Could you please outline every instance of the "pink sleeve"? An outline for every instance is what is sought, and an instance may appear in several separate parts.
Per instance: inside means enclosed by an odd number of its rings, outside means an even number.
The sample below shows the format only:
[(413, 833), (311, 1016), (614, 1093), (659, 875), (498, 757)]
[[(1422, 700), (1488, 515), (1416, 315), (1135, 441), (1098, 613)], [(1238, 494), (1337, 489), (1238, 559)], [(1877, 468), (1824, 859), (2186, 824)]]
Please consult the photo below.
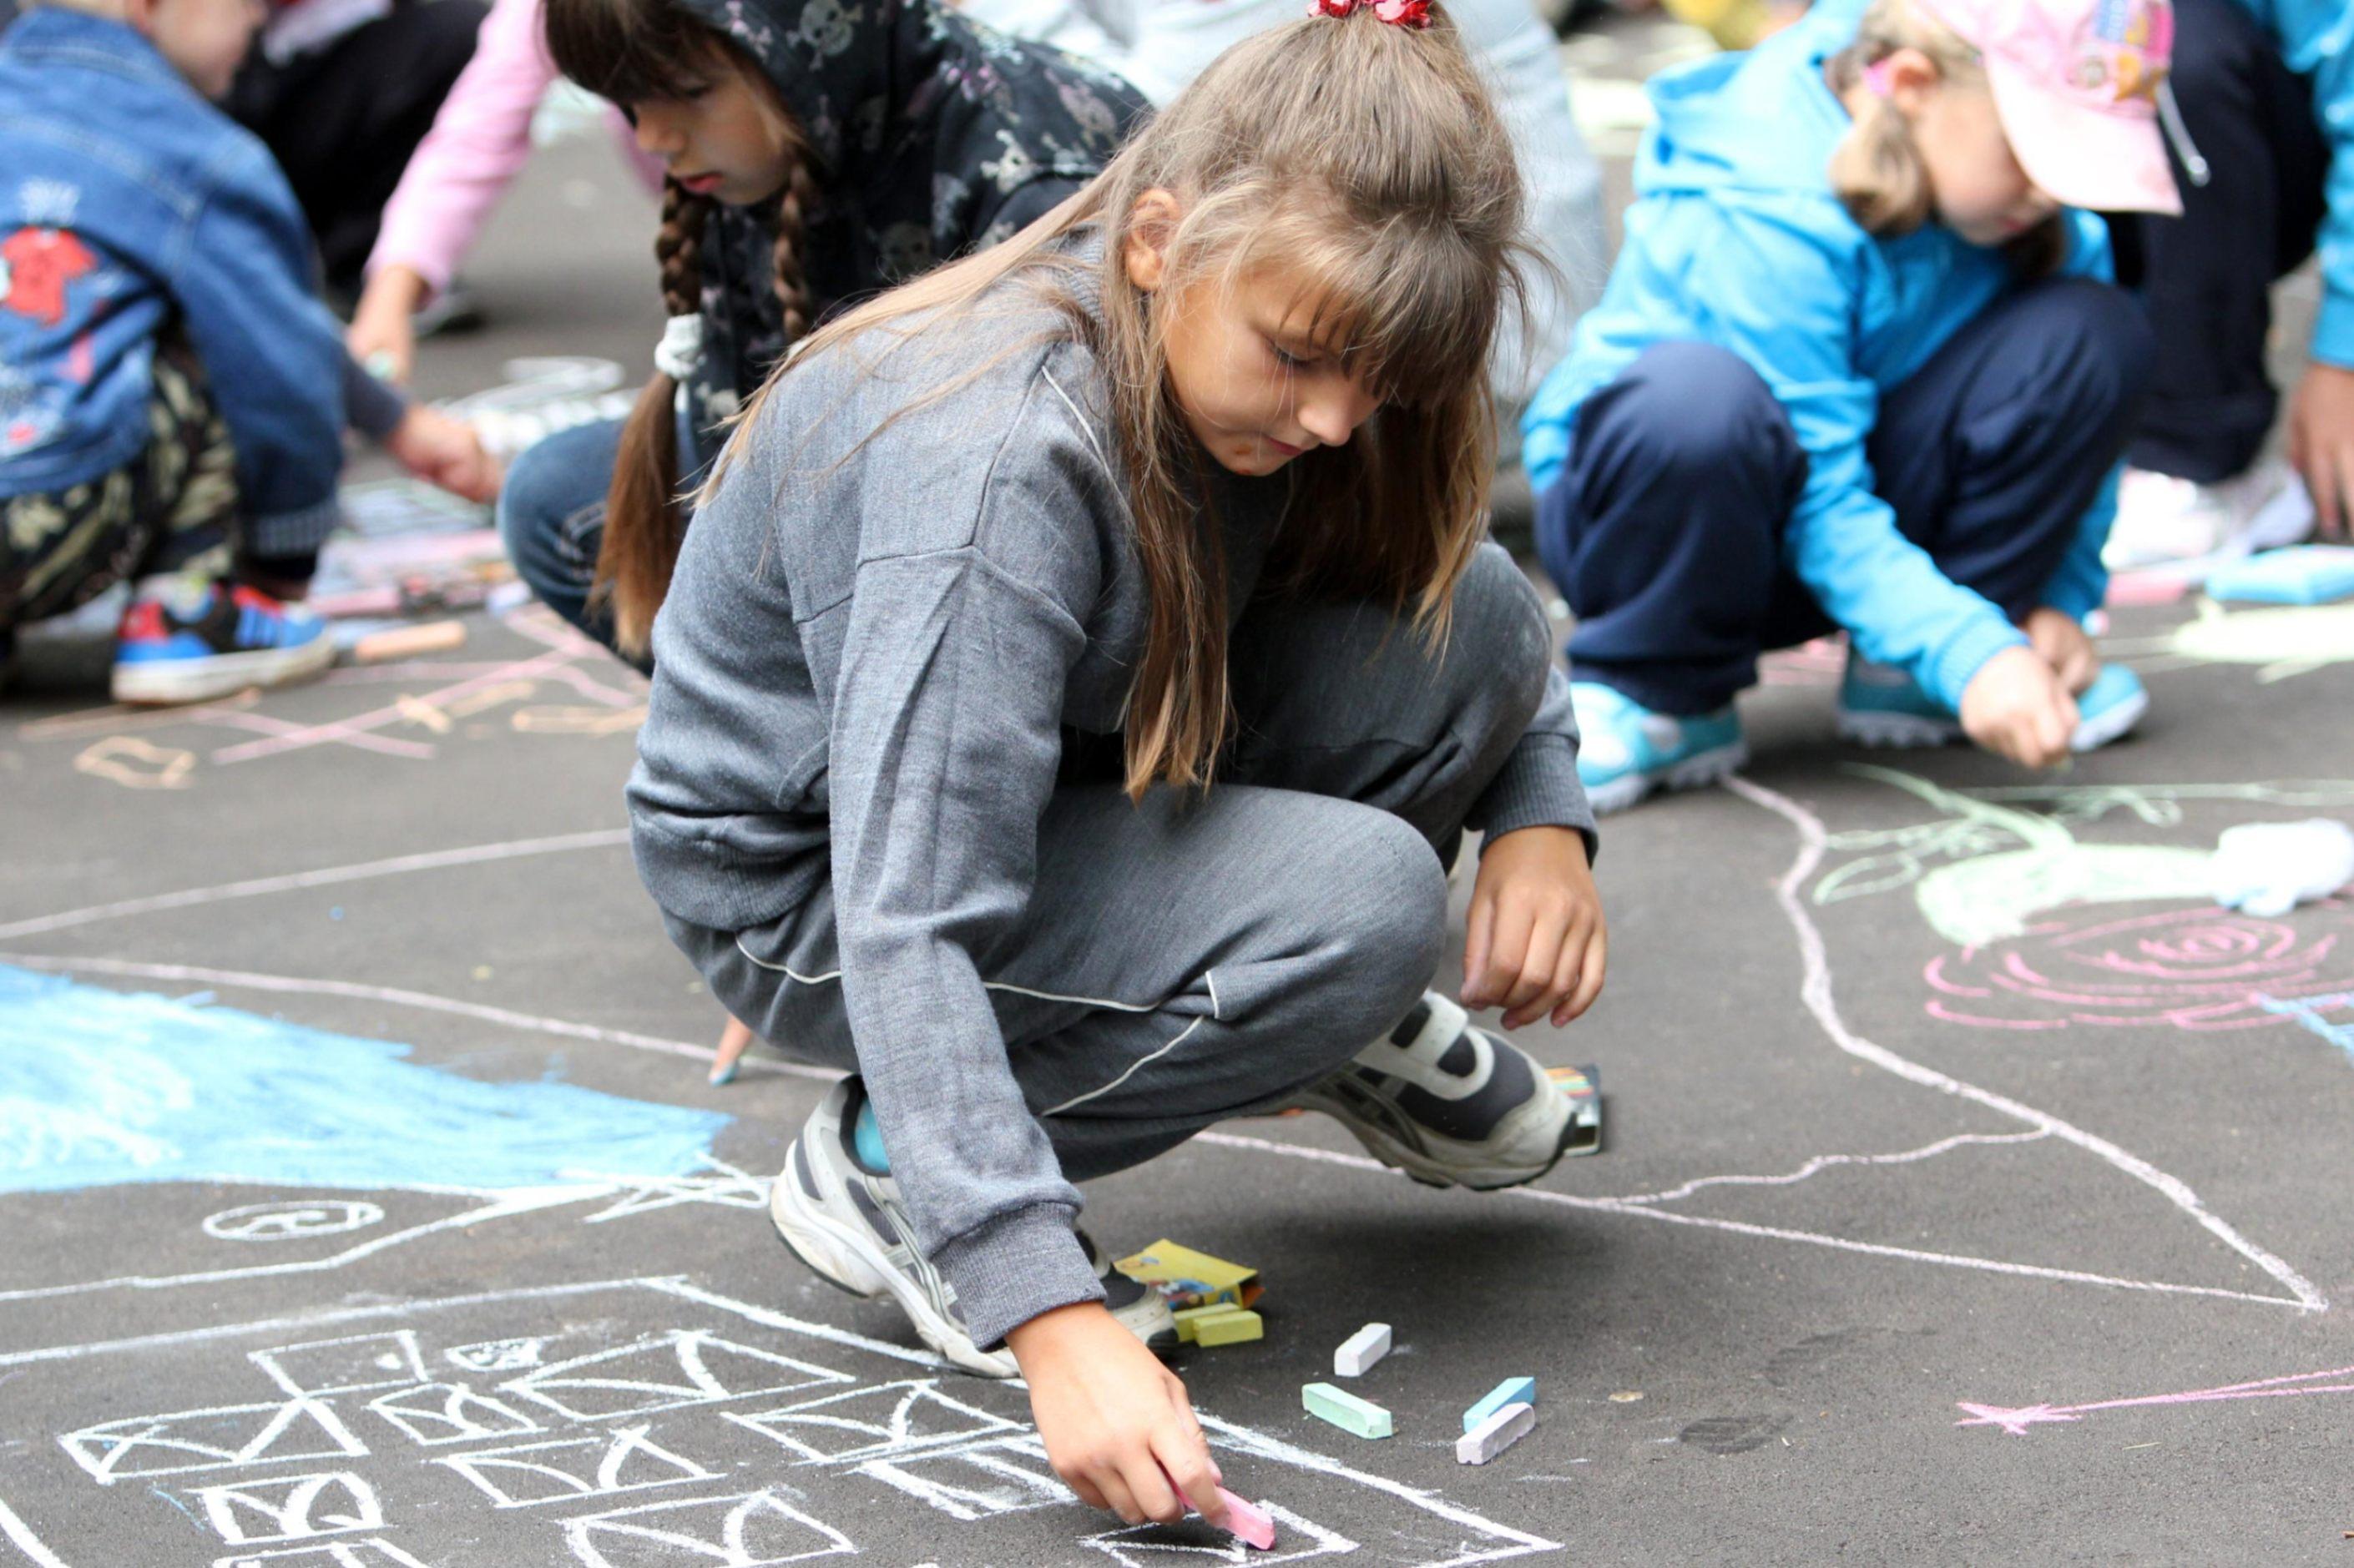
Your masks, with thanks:
[(444, 288), (494, 205), (531, 154), (530, 126), (535, 110), (557, 74), (541, 37), (542, 0), (495, 0), (480, 31), (474, 55), (440, 109), (433, 126), (413, 154), (383, 216), (380, 236), (366, 267), (371, 275), (393, 264), (413, 269), (435, 293)]

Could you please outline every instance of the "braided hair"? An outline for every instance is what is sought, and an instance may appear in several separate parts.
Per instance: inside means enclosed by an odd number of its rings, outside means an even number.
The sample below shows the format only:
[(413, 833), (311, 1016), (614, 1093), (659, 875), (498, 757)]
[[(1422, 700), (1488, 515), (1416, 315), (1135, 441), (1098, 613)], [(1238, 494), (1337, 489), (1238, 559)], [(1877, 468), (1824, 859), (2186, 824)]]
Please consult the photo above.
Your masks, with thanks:
[[(610, 607), (618, 651), (642, 665), (648, 656), (652, 622), (667, 592), (686, 525), (679, 462), (675, 406), (677, 382), (659, 370), (646, 384), (625, 423), (607, 501), (607, 516), (590, 592), (590, 604)], [(812, 330), (815, 312), (806, 270), (805, 228), (822, 199), (807, 140), (780, 101), (773, 103), (787, 129), (788, 174), (775, 212), (771, 285), (781, 308), (784, 343), (788, 348)], [(665, 313), (672, 317), (698, 315), (702, 310), (702, 246), (716, 203), (668, 180), (654, 246)], [(766, 87), (765, 78), (747, 67), (746, 78)]]

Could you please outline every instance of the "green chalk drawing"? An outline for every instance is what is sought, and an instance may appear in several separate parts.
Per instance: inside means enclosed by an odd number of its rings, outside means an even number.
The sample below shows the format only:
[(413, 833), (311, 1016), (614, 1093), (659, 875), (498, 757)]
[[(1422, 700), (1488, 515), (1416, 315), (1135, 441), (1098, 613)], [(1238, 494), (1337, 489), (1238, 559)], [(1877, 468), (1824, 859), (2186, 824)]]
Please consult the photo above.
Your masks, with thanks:
[(2160, 827), (2179, 826), (2184, 820), (2184, 802), (2223, 802), (2306, 812), (2354, 807), (2354, 782), (2317, 779), (2187, 785), (2112, 784), (2084, 785), (2035, 784), (1969, 790), (1970, 799), (1997, 802), (2040, 802), (2047, 804), (2052, 816), (2063, 821), (2094, 822), (2114, 812), (2124, 812), (2147, 824)]
[(1970, 948), (2021, 935), (2038, 914), (2064, 905), (2207, 896), (2211, 852), (2160, 845), (2083, 844), (2055, 818), (1957, 793), (1896, 769), (1858, 765), (1851, 770), (1906, 791), (1949, 813), (1944, 821), (1903, 829), (1835, 835), (1832, 849), (1870, 851), (1817, 883), (1812, 897), (1819, 906), (1911, 885), (1921, 915), (1933, 930), (1956, 946)]
[(2198, 664), (2239, 664), (2257, 667), (2257, 681), (2267, 683), (2354, 660), (2354, 604), (2228, 612), (2211, 600), (2200, 600), (2195, 617), (2158, 638), (2105, 640), (2102, 650), (2109, 656), (2132, 657), (2142, 669)]

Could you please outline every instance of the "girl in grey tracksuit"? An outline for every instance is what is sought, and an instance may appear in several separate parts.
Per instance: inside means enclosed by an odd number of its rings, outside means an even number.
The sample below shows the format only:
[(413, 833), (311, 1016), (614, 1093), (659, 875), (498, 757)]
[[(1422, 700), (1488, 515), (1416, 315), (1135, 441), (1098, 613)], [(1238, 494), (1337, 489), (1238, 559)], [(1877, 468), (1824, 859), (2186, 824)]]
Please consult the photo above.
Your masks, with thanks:
[(1447, 868), (1467, 827), (1484, 834), (1463, 1000), (1506, 1008), (1506, 1025), (1582, 1012), (1602, 982), (1602, 943), (1571, 709), (1535, 595), (1508, 556), (1480, 540), (1489, 445), (1486, 356), (1513, 284), (1520, 196), (1507, 142), (1449, 27), (1416, 0), (1327, 9), (1225, 56), (1077, 197), (1005, 245), (894, 291), (819, 333), (754, 402), (703, 498), (653, 633), (657, 677), (629, 797), (640, 874), (716, 996), (768, 1041), (855, 1074), (822, 1104), (777, 1182), (771, 1213), (793, 1250), (839, 1285), (896, 1297), (933, 1347), (974, 1372), (1026, 1375), (1048, 1456), (1082, 1497), (1133, 1518), (1174, 1518), (1181, 1490), (1218, 1518), (1207, 1454), (1179, 1385), (1099, 1306), (1107, 1287), (1074, 1229), (1078, 1181), (1144, 1161), (1217, 1120), (1301, 1103), (1333, 1112), (1380, 1158), (1426, 1180), (1486, 1188), (1534, 1179), (1558, 1158), (1567, 1111), (1540, 1066), (1426, 988), (1442, 955)]

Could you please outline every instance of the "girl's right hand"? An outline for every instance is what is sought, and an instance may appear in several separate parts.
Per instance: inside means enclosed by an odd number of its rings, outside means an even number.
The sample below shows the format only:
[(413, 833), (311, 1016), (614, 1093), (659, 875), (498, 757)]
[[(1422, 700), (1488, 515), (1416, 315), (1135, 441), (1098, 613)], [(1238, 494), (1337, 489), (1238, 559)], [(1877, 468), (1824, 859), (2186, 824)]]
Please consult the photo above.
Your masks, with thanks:
[(1112, 1511), (1129, 1524), (1177, 1522), (1191, 1507), (1214, 1527), (1225, 1528), (1226, 1508), (1215, 1490), (1222, 1478), (1182, 1385), (1135, 1336), (1097, 1302), (1081, 1302), (1052, 1309), (1016, 1327), (1005, 1338), (1030, 1388), (1034, 1420), (1054, 1469), (1086, 1504)]
[(354, 359), (382, 378), (405, 387), (413, 372), (415, 343), (412, 316), (427, 291), (424, 279), (408, 268), (395, 266), (384, 269), (370, 279), (358, 302), (346, 334), (346, 345)]
[(1979, 746), (2031, 768), (2049, 768), (2067, 758), (2078, 718), (2077, 706), (2051, 664), (2031, 646), (2009, 647), (1985, 662), (1966, 688), (1959, 711), (1965, 732)]

